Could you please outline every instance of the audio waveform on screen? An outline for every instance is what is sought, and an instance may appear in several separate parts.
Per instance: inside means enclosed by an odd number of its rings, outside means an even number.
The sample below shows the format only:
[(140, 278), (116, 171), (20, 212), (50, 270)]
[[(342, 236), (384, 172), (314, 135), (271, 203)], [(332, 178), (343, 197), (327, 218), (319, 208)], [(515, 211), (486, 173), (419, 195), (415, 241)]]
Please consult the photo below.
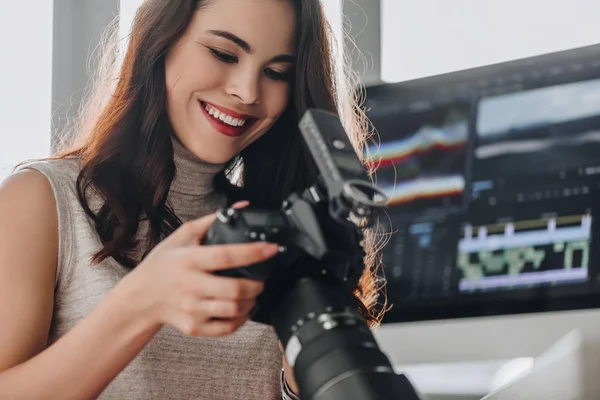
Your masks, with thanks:
[(392, 166), (401, 167), (403, 163), (410, 162), (413, 157), (418, 156), (422, 157), (436, 150), (443, 152), (450, 152), (456, 149), (460, 149), (466, 145), (467, 129), (466, 124), (462, 123), (452, 125), (448, 125), (441, 129), (437, 127), (426, 126), (422, 128), (412, 136), (402, 139), (383, 143), (377, 148), (371, 146), (367, 161), (377, 168), (383, 168)]
[(452, 161), (456, 158), (455, 154), (466, 147), (466, 124), (462, 123), (447, 125), (443, 129), (432, 127), (423, 127), (415, 135), (402, 139), (384, 143), (367, 157), (367, 161), (378, 170), (378, 176), (382, 177), (378, 183), (390, 198), (390, 205), (395, 205), (407, 203), (422, 199), (428, 199), (448, 196), (459, 195), (463, 192), (465, 185), (464, 177), (460, 174), (453, 173), (444, 168), (444, 160)]
[(394, 186), (380, 186), (390, 198), (389, 205), (397, 205), (406, 203), (421, 199), (438, 198), (436, 197), (459, 195), (463, 193), (465, 185), (465, 181), (463, 175), (450, 176), (426, 178), (421, 178), (405, 182), (398, 183)]

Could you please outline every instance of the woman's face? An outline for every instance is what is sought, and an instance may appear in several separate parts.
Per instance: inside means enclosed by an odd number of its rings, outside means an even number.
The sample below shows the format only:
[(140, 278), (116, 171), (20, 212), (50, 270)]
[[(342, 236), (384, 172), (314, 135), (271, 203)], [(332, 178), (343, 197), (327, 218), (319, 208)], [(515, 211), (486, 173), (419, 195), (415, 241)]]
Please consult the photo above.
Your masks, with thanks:
[(211, 0), (195, 14), (185, 33), (169, 53), (166, 60), (166, 78), (168, 115), (177, 137), (184, 146), (202, 160), (213, 163), (225, 163), (261, 136), (271, 127), (286, 108), (290, 92), (290, 80), (294, 74), (296, 16), (291, 2), (279, 0)]

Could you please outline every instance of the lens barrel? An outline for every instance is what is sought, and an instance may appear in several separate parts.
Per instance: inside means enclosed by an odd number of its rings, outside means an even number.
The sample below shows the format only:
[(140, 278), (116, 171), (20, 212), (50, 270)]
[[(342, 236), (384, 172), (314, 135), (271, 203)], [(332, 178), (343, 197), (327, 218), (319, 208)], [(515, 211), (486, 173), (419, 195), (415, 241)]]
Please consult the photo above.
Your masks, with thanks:
[(300, 395), (303, 400), (388, 400), (393, 399), (410, 400), (419, 399), (407, 377), (396, 375), (387, 357), (381, 352), (371, 331), (358, 311), (357, 301), (344, 283), (327, 276), (317, 278), (307, 277), (301, 279), (277, 301), (277, 306), (273, 308), (272, 321), (277, 334), (284, 346), (288, 362), (293, 366), (295, 378), (300, 390)]

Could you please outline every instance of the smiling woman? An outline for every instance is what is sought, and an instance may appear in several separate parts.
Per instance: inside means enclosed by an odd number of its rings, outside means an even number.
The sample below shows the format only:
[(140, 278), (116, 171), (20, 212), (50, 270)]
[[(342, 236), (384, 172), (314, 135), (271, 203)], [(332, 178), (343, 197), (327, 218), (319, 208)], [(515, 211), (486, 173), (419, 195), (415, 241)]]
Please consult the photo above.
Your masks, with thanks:
[[(81, 140), (54, 158), (26, 165), (0, 188), (0, 245), (0, 325), (13, 327), (0, 335), (0, 392), (8, 398), (193, 399), (277, 399), (281, 397), (282, 355), (273, 329), (247, 320), (263, 285), (259, 282), (216, 275), (213, 271), (253, 264), (275, 256), (278, 246), (270, 243), (199, 246), (213, 220), (215, 210), (243, 199), (258, 207), (278, 208), (291, 192), (302, 190), (315, 181), (318, 173), (298, 131), (298, 119), (311, 107), (340, 114), (360, 155), (366, 136), (358, 106), (335, 89), (351, 87), (336, 80), (330, 31), (319, 0), (145, 0), (136, 16), (129, 42), (116, 79), (99, 80), (97, 94), (77, 133)], [(366, 269), (354, 292), (358, 308), (373, 326), (380, 317), (374, 309), (377, 295), (373, 233), (366, 231)], [(296, 388), (288, 367), (284, 376), (292, 389)], [(241, 171), (239, 182), (234, 181), (233, 171)]]
[[(225, 163), (267, 132), (286, 108), (291, 91), (296, 48), (295, 10), (292, 3), (287, 1), (247, 1), (221, 0), (208, 5), (194, 15), (187, 30), (175, 45), (166, 59), (167, 105), (171, 123), (180, 141), (198, 157), (208, 162)], [(214, 118), (214, 112), (218, 112), (218, 118)]]

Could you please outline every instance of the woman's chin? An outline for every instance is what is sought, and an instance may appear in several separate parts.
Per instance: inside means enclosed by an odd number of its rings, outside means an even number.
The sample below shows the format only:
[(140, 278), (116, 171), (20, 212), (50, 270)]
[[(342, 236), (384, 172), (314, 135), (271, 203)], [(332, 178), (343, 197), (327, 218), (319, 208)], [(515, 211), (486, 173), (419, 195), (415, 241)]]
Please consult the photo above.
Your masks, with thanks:
[(205, 147), (197, 150), (193, 149), (192, 148), (191, 153), (201, 160), (207, 163), (212, 164), (224, 164), (230, 161), (235, 155), (228, 152), (207, 152)]

